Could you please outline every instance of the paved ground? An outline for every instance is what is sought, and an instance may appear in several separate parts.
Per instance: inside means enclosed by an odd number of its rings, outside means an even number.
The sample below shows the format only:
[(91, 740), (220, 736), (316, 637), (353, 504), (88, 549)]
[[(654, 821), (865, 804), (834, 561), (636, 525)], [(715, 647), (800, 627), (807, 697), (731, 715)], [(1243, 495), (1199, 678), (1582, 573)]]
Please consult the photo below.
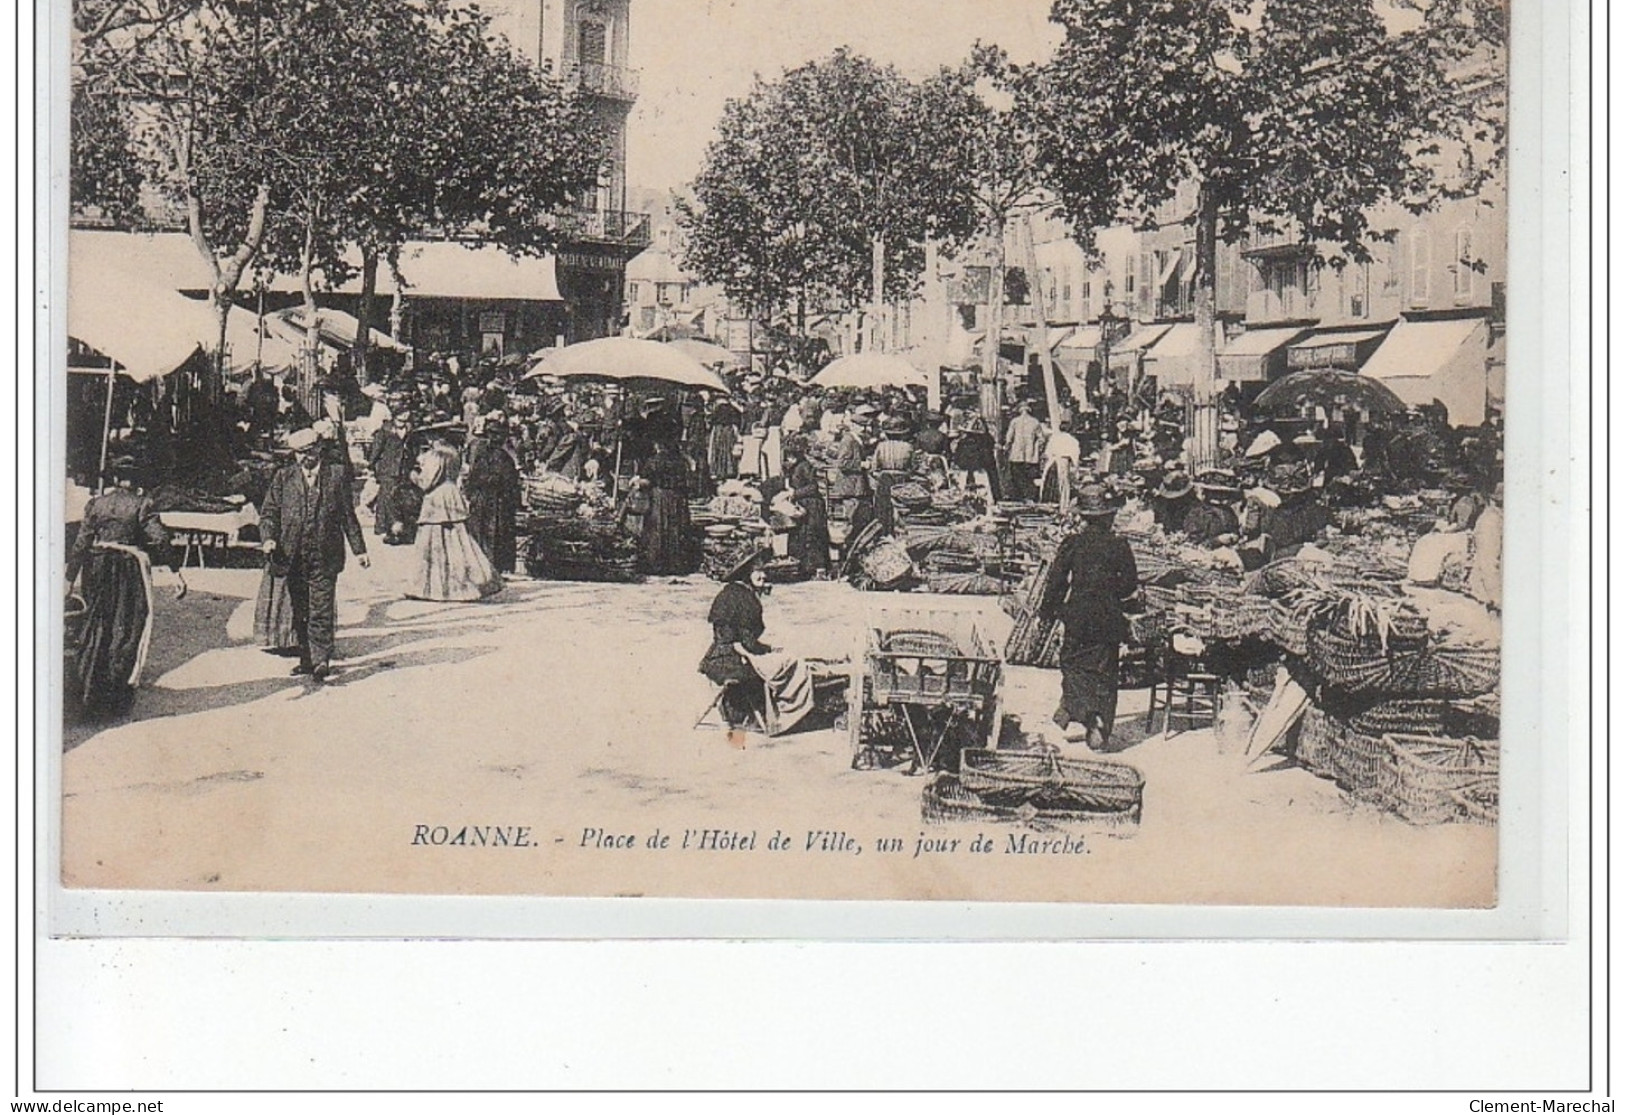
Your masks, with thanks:
[[(1252, 770), (1207, 732), (1143, 739), (1144, 693), (1124, 694), (1116, 755), (1145, 773), (1145, 820), (1131, 837), (1082, 833), (1083, 854), (1007, 854), (1008, 829), (922, 825), (919, 780), (894, 771), (853, 772), (846, 733), (827, 729), (730, 748), (721, 733), (691, 728), (711, 690), (694, 668), (709, 640), (704, 614), (717, 586), (699, 577), (620, 587), (516, 580), (491, 602), (447, 606), (402, 600), (394, 588), (404, 553), (384, 548), (370, 572), (353, 567), (340, 579), (340, 675), (322, 688), (287, 675), (292, 662), (255, 648), (250, 631), (257, 571), (192, 571), (186, 601), (161, 596), (154, 652), (132, 721), (97, 731), (70, 729), (63, 754), (63, 875), (67, 886), (426, 893), (967, 898), (1251, 904), (1482, 905), (1494, 902), (1495, 832), (1475, 826), (1413, 827), (1343, 799), (1332, 785), (1295, 768)], [(811, 655), (848, 655), (868, 607), (927, 604), (932, 598), (865, 595), (839, 583), (780, 587), (767, 601), (769, 640)], [(1058, 674), (1011, 667), (1003, 705), (1035, 726), (1054, 708)], [(526, 847), (430, 846), (413, 839), (444, 826), (449, 837), (469, 825), (525, 837)], [(710, 829), (757, 835), (750, 850), (680, 850), (683, 832)], [(1002, 638), (1010, 623), (990, 600), (958, 599)], [(954, 850), (914, 855), (920, 836), (961, 841)], [(832, 851), (807, 850), (808, 833), (832, 833)], [(978, 832), (994, 838), (995, 853), (969, 853)], [(674, 839), (663, 851), (644, 846), (656, 829)], [(877, 851), (880, 837), (902, 841), (899, 853)], [(632, 835), (635, 848), (602, 847)], [(781, 831), (789, 848), (766, 846)]]

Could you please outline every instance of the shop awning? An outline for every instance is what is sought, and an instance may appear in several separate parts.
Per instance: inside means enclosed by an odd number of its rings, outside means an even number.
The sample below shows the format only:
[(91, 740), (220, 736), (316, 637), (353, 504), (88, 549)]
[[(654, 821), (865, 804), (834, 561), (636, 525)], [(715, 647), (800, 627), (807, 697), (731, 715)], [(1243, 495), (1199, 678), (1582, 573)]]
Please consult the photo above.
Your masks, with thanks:
[[(401, 250), (400, 269), (405, 285), (400, 292), (410, 296), (499, 300), (563, 301), (557, 283), (555, 259), (550, 256), (514, 258), (497, 246), (476, 246), (454, 241), (411, 241)], [(190, 237), (183, 233), (142, 234), (103, 230), (71, 230), (69, 243), (75, 256), (112, 262), (123, 270), (144, 276), (149, 284), (185, 292), (208, 292), (215, 279)], [(318, 274), (315, 285), (318, 293), (360, 294), (362, 285), (359, 274), (336, 286), (327, 285)], [(269, 277), (268, 291), (298, 293), (303, 287), (297, 276), (276, 274)], [(380, 263), (375, 292), (386, 297), (397, 292), (389, 266)], [(244, 292), (253, 288), (252, 274), (245, 275), (238, 288)], [(359, 271), (359, 253), (347, 252), (347, 262)]]
[[(1195, 362), (1200, 334), (1195, 323), (1179, 323), (1174, 325), (1145, 352), (1145, 373), (1157, 377), (1159, 386), (1186, 385), (1193, 383), (1195, 376)], [(1222, 326), (1215, 323), (1215, 349), (1221, 348), (1223, 339)]]
[(120, 371), (138, 382), (148, 382), (175, 371), (198, 351), (215, 330), (215, 319), (206, 304), (183, 296), (139, 271), (113, 265), (96, 250), (85, 251), (81, 242), (69, 240), (67, 335), (115, 362)]
[(1385, 335), (1385, 330), (1368, 330), (1318, 332), (1291, 345), (1288, 350), (1288, 366), (1294, 369), (1329, 367), (1357, 370)]
[[(550, 256), (514, 258), (496, 246), (479, 247), (451, 241), (410, 242), (401, 252), (399, 267), (403, 284), (400, 292), (408, 296), (465, 299), (552, 301), (563, 301), (557, 282), (555, 260)], [(393, 277), (386, 281), (387, 268), (379, 268), (379, 293), (394, 293)], [(360, 293), (359, 278), (337, 289), (342, 293)]]
[(1487, 395), (1490, 389), (1489, 366), (1491, 354), (1488, 322), (1483, 317), (1436, 321), (1401, 321), (1367, 362), (1362, 374), (1380, 380), (1410, 406), (1424, 405), (1437, 400), (1447, 407), (1452, 425), (1478, 425), (1484, 421)]
[(227, 372), (234, 376), (247, 376), (257, 364), (260, 368), (272, 373), (296, 366), (298, 357), (297, 344), (287, 336), (287, 327), (273, 315), (267, 315), (262, 328), (258, 315), (236, 308), (227, 316)]
[(1074, 359), (1092, 359), (1098, 348), (1102, 332), (1098, 325), (1081, 327), (1075, 330), (1056, 347), (1057, 355)]
[[(150, 286), (185, 292), (206, 293), (214, 286), (215, 278), (189, 235), (176, 232), (146, 234), (107, 230), (75, 229), (69, 232), (71, 256), (91, 262), (102, 261), (125, 272), (141, 275)], [(301, 290), (301, 283), (293, 276), (273, 275), (267, 290), (292, 293)], [(243, 277), (239, 290), (250, 290), (253, 286), (253, 272)]]
[(1125, 339), (1112, 345), (1111, 357), (1115, 361), (1120, 357), (1124, 359), (1137, 359), (1143, 355), (1144, 351), (1156, 343), (1173, 327), (1169, 324), (1155, 324), (1140, 327)]
[[(321, 342), (340, 350), (349, 350), (355, 345), (360, 323), (356, 317), (345, 312), (329, 308), (317, 308), (318, 336)], [(296, 307), (268, 315), (267, 320), (271, 327), (295, 343), (302, 341), (307, 330), (304, 307)], [(371, 329), (370, 334), (373, 347), (405, 352), (409, 348), (377, 329)]]
[(1236, 337), (1218, 353), (1219, 375), (1224, 379), (1239, 382), (1263, 382), (1268, 380), (1271, 361), (1281, 350), (1304, 335), (1305, 329), (1293, 327), (1277, 329), (1250, 329)]

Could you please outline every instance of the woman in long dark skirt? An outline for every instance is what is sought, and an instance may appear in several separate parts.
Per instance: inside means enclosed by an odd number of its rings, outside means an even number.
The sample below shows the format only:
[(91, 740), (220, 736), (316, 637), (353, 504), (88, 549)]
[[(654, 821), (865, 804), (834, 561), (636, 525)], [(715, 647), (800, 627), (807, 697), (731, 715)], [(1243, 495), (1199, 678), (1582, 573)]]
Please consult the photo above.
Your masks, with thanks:
[(643, 470), (650, 485), (650, 508), (645, 520), (642, 535), (642, 558), (645, 571), (658, 575), (679, 575), (693, 572), (695, 565), (695, 549), (691, 537), (691, 523), (688, 504), (689, 483), (686, 464), (669, 439), (660, 439)]
[(517, 566), (517, 519), (521, 496), (521, 480), (517, 466), (501, 441), (502, 415), (492, 414), (485, 417), (485, 430), (469, 442), (464, 487), (469, 509), (468, 528), (475, 541), (487, 555), (499, 573), (514, 573)]
[[(78, 578), (85, 606), (71, 650), (66, 698), (69, 714), (92, 720), (123, 715), (129, 711), (150, 644), (153, 614), (151, 568), (153, 562), (175, 568), (167, 534), (150, 499), (133, 489), (131, 461), (114, 462), (115, 487), (89, 501), (65, 571), (69, 587)], [(177, 597), (185, 595), (185, 579), (179, 579)]]
[(1059, 619), (1065, 627), (1060, 657), (1062, 696), (1053, 720), (1064, 730), (1075, 722), (1085, 726), (1087, 745), (1096, 750), (1109, 742), (1116, 715), (1120, 647), (1130, 632), (1123, 605), (1139, 588), (1135, 559), (1127, 542), (1111, 532), (1110, 522), (1115, 513), (1099, 485), (1086, 485), (1079, 491), (1074, 511), (1084, 525), (1063, 541), (1049, 571), (1041, 614), (1047, 619)]
[(788, 553), (798, 560), (800, 574), (806, 578), (828, 572), (831, 544), (825, 499), (820, 489), (818, 470), (807, 457), (807, 442), (804, 434), (785, 435), (783, 444), (787, 488), (804, 515), (789, 533)]

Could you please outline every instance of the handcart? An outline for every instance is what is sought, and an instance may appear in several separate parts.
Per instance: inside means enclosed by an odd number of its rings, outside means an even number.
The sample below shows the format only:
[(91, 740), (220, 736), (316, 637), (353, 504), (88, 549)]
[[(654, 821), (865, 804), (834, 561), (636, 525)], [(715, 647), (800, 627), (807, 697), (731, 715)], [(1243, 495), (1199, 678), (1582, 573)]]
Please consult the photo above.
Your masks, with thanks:
[(880, 608), (871, 613), (865, 630), (860, 683), (852, 688), (849, 718), (855, 769), (864, 770), (906, 766), (906, 773), (919, 774), (941, 769), (956, 770), (963, 749), (990, 747), (995, 737), (1004, 670), (994, 640), (982, 631), (974, 614), (950, 609)]

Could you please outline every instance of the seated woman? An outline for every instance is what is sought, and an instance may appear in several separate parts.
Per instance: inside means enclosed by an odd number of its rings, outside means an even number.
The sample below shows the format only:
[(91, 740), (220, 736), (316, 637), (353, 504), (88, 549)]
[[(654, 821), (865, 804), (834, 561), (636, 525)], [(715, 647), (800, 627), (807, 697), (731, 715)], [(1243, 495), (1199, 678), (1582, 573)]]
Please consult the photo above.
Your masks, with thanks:
[[(742, 725), (748, 722), (753, 711), (762, 711), (768, 735), (786, 733), (808, 715), (814, 704), (813, 676), (804, 661), (760, 641), (766, 627), (760, 598), (767, 590), (762, 565), (768, 551), (755, 549), (743, 557), (724, 577), (725, 583), (713, 602), (707, 617), (713, 628), (713, 642), (699, 665), (699, 672), (723, 688), (720, 709), (730, 727), (729, 740), (734, 747), (744, 747)], [(765, 691), (765, 706), (759, 695)], [(766, 683), (760, 690), (755, 683)]]

